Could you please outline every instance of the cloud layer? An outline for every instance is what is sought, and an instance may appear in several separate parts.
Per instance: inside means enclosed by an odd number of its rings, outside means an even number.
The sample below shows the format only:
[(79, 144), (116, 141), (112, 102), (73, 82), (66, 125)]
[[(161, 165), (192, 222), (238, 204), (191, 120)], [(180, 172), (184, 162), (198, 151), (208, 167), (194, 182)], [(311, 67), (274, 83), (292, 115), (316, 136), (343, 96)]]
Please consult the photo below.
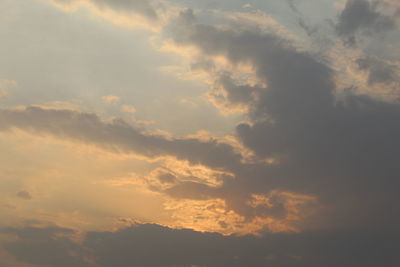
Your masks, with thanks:
[[(396, 266), (400, 264), (397, 241), (400, 221), (399, 189), (400, 103), (397, 97), (379, 97), (380, 88), (391, 88), (393, 95), (398, 94), (400, 62), (383, 56), (380, 46), (374, 47), (374, 37), (396, 38), (398, 11), (387, 9), (396, 5), (391, 1), (348, 0), (329, 23), (329, 33), (303, 19), (300, 5), (289, 0), (289, 6), (300, 18), (300, 28), (307, 29), (307, 40), (294, 36), (297, 29), (289, 30), (264, 12), (248, 5), (241, 11), (184, 8), (171, 4), (170, 17), (161, 23), (151, 40), (155, 47), (161, 43), (183, 58), (188, 75), (203, 77), (210, 91), (201, 90), (201, 101), (208, 101), (224, 114), (240, 113), (242, 119), (232, 130), (229, 136), (214, 136), (204, 131), (186, 136), (178, 136), (143, 124), (134, 117), (140, 110), (140, 105), (134, 105), (112, 90), (99, 96), (98, 101), (109, 108), (115, 105), (125, 111), (124, 118), (103, 119), (115, 115), (94, 111), (86, 111), (78, 105), (68, 109), (37, 105), (4, 106), (0, 110), (0, 133), (5, 136), (41, 136), (106, 151), (114, 156), (132, 158), (147, 163), (140, 172), (122, 170), (100, 178), (86, 183), (88, 188), (97, 183), (120, 187), (127, 192), (137, 192), (133, 200), (141, 204), (145, 194), (158, 201), (157, 212), (162, 204), (165, 215), (142, 217), (159, 219), (151, 224), (142, 223), (112, 231), (101, 230), (82, 233), (68, 226), (34, 226), (50, 224), (33, 220), (0, 230), (3, 252), (21, 263), (49, 266), (276, 266), (325, 266), (329, 267)], [(118, 0), (55, 0), (56, 4), (85, 6), (101, 17), (111, 13), (127, 17), (139, 15), (147, 21), (157, 21), (159, 14), (154, 2)], [(5, 206), (15, 200), (20, 206), (6, 206), (16, 210), (49, 196), (22, 183), (13, 186), (12, 196), (2, 198)], [(103, 210), (92, 202), (85, 208), (70, 211), (80, 218), (82, 210), (98, 214)], [(46, 175), (61, 177), (62, 167), (46, 168)], [(334, 49), (345, 54), (338, 59), (331, 55)], [(312, 50), (324, 42), (328, 51)], [(167, 94), (161, 94), (150, 104), (151, 108)], [(23, 169), (28, 176), (36, 175), (32, 169)], [(133, 219), (123, 217), (116, 221), (129, 222)], [(158, 72), (152, 70), (151, 77), (157, 79)], [(363, 93), (376, 89), (375, 96)], [(170, 90), (170, 84), (164, 84), (162, 90)], [(292, 26), (290, 19), (284, 18), (285, 23)], [(342, 84), (350, 84), (350, 88), (343, 88)], [(188, 104), (192, 100), (178, 99)], [(333, 35), (324, 39), (323, 34)], [(349, 80), (340, 81), (345, 75)]]
[(81, 243), (77, 243), (68, 239), (68, 235), (74, 234), (73, 230), (54, 227), (44, 228), (36, 228), (32, 227), (20, 229), (11, 228), (3, 231), (20, 237), (20, 242), (11, 242), (5, 245), (6, 250), (22, 262), (54, 266), (137, 266), (150, 267), (173, 266), (190, 266), (231, 267), (250, 266), (255, 267), (270, 266), (283, 267), (290, 266), (303, 267), (307, 266), (346, 267), (355, 267), (396, 266), (400, 261), (398, 254), (398, 234), (384, 231), (376, 232), (340, 231), (310, 232), (295, 234), (267, 234), (261, 238), (251, 236), (237, 237), (233, 236), (225, 237), (215, 233), (202, 233), (189, 230), (176, 230), (156, 225), (137, 225), (114, 232), (89, 232)]
[[(101, 8), (109, 8), (119, 12), (128, 13), (132, 12), (140, 14), (150, 19), (157, 19), (157, 14), (154, 8), (149, 0), (88, 0), (88, 2)], [(86, 0), (52, 0), (57, 3), (64, 4), (75, 4), (84, 3)]]
[(337, 26), (337, 33), (341, 36), (345, 37), (350, 44), (355, 44), (356, 40), (355, 34), (360, 33), (372, 34), (389, 31), (396, 29), (396, 22), (395, 15), (387, 15), (382, 13), (378, 10), (379, 6), (384, 1), (377, 1), (371, 2), (368, 0), (348, 0), (344, 9), (339, 17), (339, 22)]

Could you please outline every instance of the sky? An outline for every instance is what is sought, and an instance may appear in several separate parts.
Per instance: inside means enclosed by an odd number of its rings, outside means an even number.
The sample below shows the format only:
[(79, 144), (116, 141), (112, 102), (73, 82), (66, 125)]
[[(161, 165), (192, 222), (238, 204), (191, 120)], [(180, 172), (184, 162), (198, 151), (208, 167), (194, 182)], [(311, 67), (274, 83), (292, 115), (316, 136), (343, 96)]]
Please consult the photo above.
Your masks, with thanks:
[(0, 0), (0, 161), (0, 266), (21, 267), (83, 266), (112, 267), (364, 267), (399, 267), (400, 183), (400, 3), (396, 0), (97, 0)]

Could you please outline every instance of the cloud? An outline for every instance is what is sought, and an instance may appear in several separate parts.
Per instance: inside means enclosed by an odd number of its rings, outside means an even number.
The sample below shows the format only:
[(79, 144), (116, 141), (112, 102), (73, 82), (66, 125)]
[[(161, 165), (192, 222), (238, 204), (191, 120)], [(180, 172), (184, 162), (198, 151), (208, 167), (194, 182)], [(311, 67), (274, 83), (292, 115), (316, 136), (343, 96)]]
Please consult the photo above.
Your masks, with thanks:
[(106, 7), (112, 8), (117, 10), (126, 11), (134, 11), (143, 14), (148, 17), (152, 19), (156, 19), (157, 17), (156, 11), (154, 9), (151, 4), (151, 1), (147, 0), (92, 0), (93, 2), (101, 7), (105, 6)]
[(8, 93), (9, 90), (12, 89), (16, 88), (18, 84), (16, 81), (12, 80), (0, 79), (0, 99), (7, 97)]
[[(229, 188), (229, 181), (235, 179), (235, 175), (248, 176), (250, 184), (254, 175), (254, 170), (261, 167), (243, 165), (241, 156), (231, 145), (212, 139), (202, 140), (194, 137), (180, 138), (171, 138), (145, 133), (120, 120), (116, 120), (109, 122), (102, 121), (94, 114), (81, 113), (73, 110), (60, 110), (42, 109), (38, 107), (31, 107), (21, 110), (0, 110), (0, 130), (9, 131), (15, 128), (30, 132), (38, 135), (49, 134), (59, 137), (94, 145), (119, 153), (137, 154), (150, 159), (162, 157), (173, 157), (184, 162), (178, 163), (170, 168), (176, 177), (177, 182), (169, 185), (159, 187), (159, 183), (154, 183), (151, 178), (148, 182), (151, 189), (177, 199), (199, 200), (222, 199), (226, 202), (223, 206), (227, 211), (233, 211), (240, 216), (246, 216), (250, 221), (257, 217), (266, 218), (267, 220), (254, 229), (258, 230), (274, 224), (274, 218), (277, 210), (281, 208), (281, 214), (288, 215), (278, 218), (284, 226), (272, 228), (276, 229), (293, 229), (289, 224), (295, 223), (303, 217), (292, 218), (293, 214), (300, 210), (302, 205), (293, 205), (294, 211), (290, 211), (290, 198), (282, 198), (282, 201), (270, 204), (270, 208), (263, 208), (259, 205), (253, 207), (246, 202), (252, 198), (253, 192), (246, 188), (242, 192), (234, 188)], [(261, 188), (256, 193), (266, 193), (274, 189)], [(229, 227), (230, 231), (241, 230), (236, 227)], [(185, 166), (183, 163), (187, 162), (191, 165)], [(247, 218), (241, 217), (241, 223)], [(197, 170), (195, 165), (200, 165)]]
[(67, 12), (74, 12), (82, 8), (86, 8), (95, 17), (102, 18), (114, 24), (124, 27), (137, 27), (157, 32), (164, 23), (164, 22), (168, 20), (170, 15), (165, 7), (157, 1), (143, 0), (47, 0), (50, 4)]
[[(151, 1), (147, 0), (88, 0), (87, 2), (91, 3), (96, 6), (100, 8), (109, 8), (114, 10), (118, 12), (128, 13), (132, 12), (140, 14), (150, 19), (157, 19), (157, 14), (151, 3)], [(52, 0), (56, 3), (63, 4), (77, 4), (86, 2), (83, 0)]]
[(121, 108), (122, 111), (129, 113), (134, 113), (136, 112), (136, 108), (134, 106), (130, 105), (122, 105)]
[(193, 164), (201, 164), (218, 169), (227, 169), (234, 164), (239, 162), (240, 156), (233, 151), (232, 147), (226, 144), (220, 143), (215, 140), (204, 142), (194, 138), (173, 138), (169, 139), (163, 136), (147, 134), (121, 120), (116, 119), (110, 122), (104, 122), (99, 117), (94, 114), (77, 112), (72, 110), (61, 110), (43, 109), (39, 107), (30, 107), (20, 110), (6, 110), (4, 109), (0, 111), (0, 130), (10, 130), (13, 128), (17, 128), (41, 134), (51, 134), (63, 138), (67, 138), (86, 143), (96, 145), (116, 151), (128, 153), (136, 153), (151, 158), (166, 156), (172, 156), (182, 160), (186, 160)]
[(214, 233), (204, 233), (183, 229), (173, 229), (152, 224), (140, 224), (113, 232), (88, 232), (80, 243), (71, 240), (67, 237), (75, 232), (69, 229), (53, 227), (45, 228), (28, 227), (24, 228), (10, 228), (5, 231), (17, 235), (20, 240), (7, 243), (4, 248), (20, 261), (35, 264), (46, 264), (50, 266), (137, 266), (150, 267), (173, 266), (209, 266), (228, 267), (250, 266), (254, 267), (269, 266), (297, 266), (356, 267), (395, 266), (399, 264), (400, 260), (398, 253), (398, 233), (386, 231), (371, 232), (336, 230), (286, 234), (266, 234), (261, 237), (247, 236), (224, 236)]
[(248, 109), (248, 104), (252, 102), (262, 88), (260, 86), (242, 85), (237, 85), (229, 73), (220, 73), (215, 75), (216, 76), (213, 88), (208, 94), (209, 100), (223, 112), (228, 113), (228, 114), (237, 111), (242, 112), (246, 112)]
[[(252, 66), (259, 80), (266, 84), (266, 88), (256, 89), (250, 85), (230, 86), (226, 100), (235, 105), (239, 95), (241, 103), (251, 107), (248, 114), (249, 122), (237, 126), (237, 136), (245, 146), (264, 159), (275, 159), (280, 163), (270, 166), (253, 165), (239, 167), (234, 171), (236, 179), (225, 182), (222, 190), (238, 192), (260, 192), (269, 188), (287, 190), (316, 196), (323, 205), (334, 207), (325, 216), (326, 220), (319, 218), (318, 223), (337, 224), (361, 228), (370, 224), (378, 228), (385, 226), (395, 228), (400, 219), (397, 212), (385, 210), (397, 199), (396, 189), (399, 184), (397, 177), (398, 170), (396, 156), (400, 143), (399, 139), (400, 129), (397, 122), (400, 118), (400, 104), (396, 101), (384, 101), (365, 95), (349, 92), (337, 94), (334, 80), (335, 71), (309, 53), (295, 48), (290, 42), (278, 36), (261, 32), (257, 29), (236, 29), (196, 23), (194, 18), (191, 23), (176, 29), (174, 39), (178, 46), (194, 46), (205, 55), (217, 57), (222, 56), (233, 65), (246, 63)], [(182, 14), (182, 18), (193, 17), (193, 12), (189, 10)], [(375, 14), (370, 4), (363, 6), (370, 12)], [(381, 18), (374, 18), (373, 23), (378, 23)], [(251, 94), (256, 94), (251, 98), (247, 98)]]
[(395, 82), (399, 79), (396, 74), (397, 67), (385, 61), (378, 58), (372, 57), (364, 57), (366, 58), (361, 58), (357, 60), (358, 65), (361, 70), (365, 70), (369, 72), (368, 75), (368, 83), (371, 85), (377, 83), (390, 83)]
[(27, 191), (23, 191), (25, 190), (21, 191), (20, 191), (16, 194), (17, 196), (18, 197), (22, 199), (29, 200), (33, 199), (32, 198), (31, 194)]
[[(205, 59), (199, 68), (209, 72), (215, 79), (209, 96), (225, 108), (241, 107), (246, 117), (235, 129), (235, 142), (201, 136), (176, 137), (148, 132), (136, 125), (129, 124), (120, 119), (105, 121), (95, 114), (63, 109), (36, 107), (0, 110), (0, 131), (12, 132), (16, 129), (43, 136), (49, 135), (97, 146), (118, 153), (136, 154), (151, 160), (162, 158), (174, 162), (162, 166), (139, 178), (149, 189), (166, 198), (165, 209), (183, 226), (201, 230), (215, 230), (221, 233), (257, 233), (258, 236), (224, 236), (220, 234), (168, 228), (158, 225), (142, 224), (111, 232), (89, 232), (78, 242), (72, 238), (79, 233), (71, 229), (53, 227), (4, 228), (1, 233), (14, 236), (14, 240), (6, 242), (3, 248), (21, 262), (54, 266), (195, 266), (324, 266), (328, 267), (383, 266), (398, 266), (400, 262), (398, 254), (398, 229), (400, 221), (399, 193), (399, 166), (397, 157), (400, 146), (400, 103), (396, 100), (386, 101), (360, 94), (358, 90), (337, 91), (334, 70), (329, 64), (275, 32), (267, 32), (258, 26), (270, 23), (269, 17), (256, 21), (256, 26), (212, 25), (199, 23), (192, 10), (186, 10), (169, 30), (177, 48), (194, 47)], [(375, 5), (365, 1), (348, 1), (340, 19), (337, 30), (339, 35), (349, 39), (359, 33), (388, 31), (392, 26), (392, 18), (381, 13)], [(358, 68), (368, 72), (370, 84), (388, 83), (396, 78), (392, 65), (371, 56), (358, 59)], [(127, 1), (92, 1), (99, 8), (140, 11), (140, 7), (130, 7)], [(215, 72), (217, 58), (223, 58), (232, 68), (223, 72)], [(244, 64), (253, 72), (252, 78), (237, 73)], [(21, 191), (16, 196), (27, 199), (31, 197), (29, 192)], [(136, 185), (130, 176), (119, 182)], [(109, 95), (105, 100), (112, 102), (119, 99)]]
[[(397, 199), (397, 192), (393, 189), (398, 187), (396, 154), (400, 144), (398, 137), (400, 132), (397, 122), (400, 118), (400, 105), (396, 102), (386, 102), (366, 96), (349, 93), (339, 96), (335, 95), (334, 71), (327, 65), (319, 61), (311, 54), (297, 49), (288, 41), (276, 35), (249, 28), (235, 29), (219, 27), (197, 23), (193, 12), (189, 10), (182, 13), (180, 20), (188, 23), (177, 23), (171, 34), (179, 47), (193, 46), (208, 57), (223, 57), (233, 65), (250, 64), (258, 80), (264, 87), (243, 83), (239, 85), (228, 76), (223, 76), (218, 80), (220, 89), (224, 92), (225, 102), (234, 105), (240, 104), (248, 108), (248, 121), (237, 125), (236, 136), (240, 142), (254, 153), (256, 161), (245, 164), (243, 155), (235, 151), (234, 147), (215, 139), (205, 141), (194, 138), (174, 138), (146, 133), (120, 120), (105, 122), (95, 115), (71, 111), (47, 110), (31, 107), (24, 110), (1, 110), (0, 115), (0, 127), (6, 131), (14, 127), (38, 133), (52, 134), (62, 138), (68, 138), (125, 153), (135, 153), (150, 158), (171, 156), (194, 165), (198, 164), (214, 170), (226, 171), (232, 176), (220, 176), (220, 184), (217, 188), (195, 180), (188, 181), (182, 180), (162, 192), (174, 198), (197, 200), (224, 199), (227, 211), (231, 210), (249, 221), (258, 218), (277, 218), (275, 214), (283, 214), (284, 219), (297, 229), (333, 226), (354, 227), (395, 227), (400, 220), (398, 208), (390, 204)], [(294, 193), (300, 195), (315, 196), (322, 208), (314, 213), (318, 206), (306, 205), (313, 217), (305, 218), (308, 212), (293, 221), (287, 204), (289, 199), (273, 203), (273, 207), (252, 207), (249, 202), (254, 194), (268, 196), (273, 191)], [(387, 206), (392, 206), (393, 212), (387, 212)]]
[(18, 237), (18, 241), (9, 243), (4, 246), (5, 250), (15, 256), (16, 260), (26, 263), (50, 266), (88, 266), (79, 252), (80, 246), (64, 236), (74, 233), (74, 231), (70, 229), (55, 227), (42, 228), (28, 227), (23, 229), (10, 228), (6, 229), (2, 229), (1, 233), (14, 234)]
[(351, 44), (355, 44), (355, 35), (360, 32), (369, 33), (369, 34), (383, 32), (395, 29), (396, 25), (396, 22), (393, 16), (382, 14), (378, 9), (380, 1), (370, 3), (372, 2), (368, 0), (348, 0), (344, 9), (341, 13), (339, 17), (339, 21), (336, 28), (338, 35), (344, 37)]
[(120, 101), (120, 97), (112, 95), (106, 95), (108, 96), (103, 96), (102, 99), (105, 103), (110, 104), (114, 104)]
[[(251, 160), (246, 160), (244, 154), (237, 151), (233, 145), (217, 139), (202, 140), (195, 137), (177, 138), (148, 133), (119, 119), (107, 122), (92, 114), (68, 110), (45, 110), (38, 107), (31, 107), (21, 110), (0, 110), (0, 129), (4, 131), (16, 128), (39, 134), (47, 134), (95, 145), (121, 153), (138, 154), (148, 158), (170, 157), (224, 173), (217, 177), (217, 183), (209, 184), (195, 175), (174, 175), (173, 183), (157, 187), (151, 183), (152, 189), (178, 200), (198, 201), (223, 200), (224, 211), (234, 211), (244, 222), (260, 220), (265, 224), (265, 228), (271, 230), (265, 220), (283, 223), (285, 229), (305, 230), (329, 227), (358, 228), (396, 228), (400, 221), (399, 208), (391, 203), (398, 202), (398, 167), (396, 156), (400, 146), (399, 133), (400, 106), (397, 101), (387, 102), (353, 92), (336, 93), (333, 69), (310, 53), (299, 49), (289, 41), (275, 34), (267, 33), (256, 28), (236, 28), (199, 24), (192, 10), (186, 10), (171, 28), (171, 35), (177, 47), (194, 47), (208, 59), (223, 58), (233, 66), (243, 64), (250, 65), (261, 87), (245, 79), (240, 83), (229, 75), (220, 75), (216, 85), (225, 102), (232, 105), (241, 105), (247, 108), (247, 120), (237, 126), (235, 134), (241, 145), (252, 152)], [(290, 204), (300, 200), (302, 196), (315, 197), (318, 203), (304, 203), (305, 208)], [(268, 199), (263, 204), (251, 205), (255, 195)], [(206, 64), (202, 68), (213, 68), (214, 64)], [(276, 191), (280, 197), (270, 197)], [(297, 197), (288, 197), (290, 193)]]

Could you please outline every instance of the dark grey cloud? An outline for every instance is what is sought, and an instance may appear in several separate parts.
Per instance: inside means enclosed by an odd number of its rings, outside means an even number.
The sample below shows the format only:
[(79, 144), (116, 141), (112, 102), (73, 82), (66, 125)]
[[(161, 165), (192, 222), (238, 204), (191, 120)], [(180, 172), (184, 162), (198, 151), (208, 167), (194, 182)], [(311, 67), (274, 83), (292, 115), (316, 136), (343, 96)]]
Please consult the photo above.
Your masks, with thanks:
[[(251, 86), (247, 86), (247, 95), (241, 92), (246, 86), (231, 86), (229, 94), (236, 98), (227, 99), (233, 103), (239, 100), (250, 107), (249, 117), (250, 123), (243, 123), (237, 126), (237, 137), (261, 158), (278, 158), (281, 164), (270, 166), (253, 165), (239, 166), (233, 171), (237, 179), (226, 181), (221, 191), (238, 192), (247, 197), (245, 192), (262, 193), (273, 189), (294, 191), (318, 196), (320, 201), (331, 208), (327, 221), (352, 225), (361, 228), (368, 225), (397, 227), (399, 220), (399, 208), (392, 205), (397, 199), (399, 182), (397, 178), (400, 170), (396, 154), (400, 148), (400, 127), (398, 123), (400, 119), (400, 105), (397, 101), (388, 102), (350, 92), (337, 97), (333, 80), (334, 72), (328, 65), (319, 61), (309, 53), (297, 50), (288, 42), (277, 36), (262, 33), (257, 30), (224, 29), (208, 25), (193, 22), (177, 29), (172, 33), (178, 45), (194, 45), (206, 55), (226, 57), (232, 64), (249, 63), (253, 66), (259, 79), (267, 84), (267, 88), (254, 91)], [(185, 18), (193, 16), (190, 10), (181, 15)], [(255, 92), (257, 96), (249, 100), (248, 95)]]
[(13, 228), (1, 229), (0, 232), (8, 234), (13, 234), (18, 238), (16, 242), (11, 242), (4, 245), (4, 249), (13, 255), (17, 261), (26, 263), (35, 264), (43, 266), (88, 266), (84, 261), (83, 251), (81, 246), (73, 242), (65, 236), (75, 233), (73, 230), (64, 228), (54, 227), (40, 228), (28, 227), (23, 229)]
[(207, 141), (201, 141), (195, 138), (169, 138), (162, 136), (147, 134), (140, 129), (128, 124), (122, 120), (116, 119), (110, 122), (103, 122), (96, 114), (84, 113), (68, 110), (59, 110), (43, 109), (39, 107), (29, 107), (23, 110), (0, 110), (0, 131), (5, 131), (17, 128), (41, 134), (51, 134), (63, 138), (71, 139), (85, 143), (97, 145), (116, 152), (133, 153), (137, 153), (150, 158), (165, 156), (173, 156), (178, 159), (187, 160), (193, 164), (200, 164), (219, 169), (226, 169), (240, 161), (240, 155), (236, 154), (231, 146), (219, 142), (215, 139)]
[[(344, 267), (369, 266), (388, 266), (400, 262), (396, 252), (398, 247), (396, 235), (389, 233), (372, 233), (342, 232), (338, 231), (295, 234), (267, 234), (262, 238), (248, 236), (242, 237), (226, 237), (213, 233), (201, 233), (189, 230), (175, 230), (155, 225), (142, 225), (122, 230), (115, 233), (109, 233), (93, 232), (88, 234), (85, 244), (100, 255), (99, 262), (101, 266), (211, 266), (220, 267), (227, 266), (231, 267), (236, 266), (330, 266)], [(387, 245), (376, 250), (375, 245), (383, 241)], [(169, 247), (170, 242), (175, 245)]]
[(378, 58), (372, 57), (364, 57), (366, 58), (361, 58), (357, 60), (358, 65), (361, 70), (367, 70), (369, 73), (368, 83), (371, 85), (377, 83), (390, 83), (394, 82), (399, 79), (396, 74), (397, 67), (385, 61)]
[(398, 239), (400, 235), (396, 232), (382, 231), (378, 232), (334, 230), (284, 234), (265, 234), (261, 237), (247, 236), (240, 237), (234, 236), (224, 236), (214, 233), (203, 233), (182, 229), (178, 230), (156, 225), (147, 224), (134, 226), (114, 232), (91, 232), (87, 233), (82, 243), (78, 244), (66, 238), (55, 237), (61, 234), (67, 235), (71, 230), (60, 228), (34, 228), (8, 229), (7, 232), (16, 234), (21, 240), (6, 244), (5, 249), (19, 260), (26, 263), (43, 264), (50, 266), (133, 266), (148, 267), (177, 266), (240, 267), (245, 266), (260, 267), (264, 266), (285, 267), (291, 266), (302, 267), (316, 266), (333, 267), (386, 267), (397, 266), (400, 262)]
[(214, 89), (209, 95), (218, 102), (227, 103), (233, 106), (247, 105), (248, 103), (253, 101), (259, 91), (262, 90), (261, 88), (256, 86), (242, 85), (237, 85), (230, 76), (229, 73), (223, 73), (218, 75), (217, 81), (215, 82)]
[(392, 30), (396, 27), (396, 22), (394, 16), (386, 15), (378, 11), (379, 1), (370, 2), (369, 0), (348, 0), (344, 9), (341, 13), (339, 17), (339, 21), (336, 29), (338, 34), (343, 37), (351, 44), (355, 44), (355, 37), (356, 33), (361, 32), (369, 34), (383, 32), (387, 31)]
[(16, 194), (17, 196), (18, 197), (22, 199), (28, 200), (32, 199), (32, 198), (31, 194), (27, 191), (23, 190), (21, 191), (20, 191)]
[(160, 182), (168, 184), (176, 182), (177, 179), (176, 176), (170, 173), (160, 173), (157, 177), (157, 178)]

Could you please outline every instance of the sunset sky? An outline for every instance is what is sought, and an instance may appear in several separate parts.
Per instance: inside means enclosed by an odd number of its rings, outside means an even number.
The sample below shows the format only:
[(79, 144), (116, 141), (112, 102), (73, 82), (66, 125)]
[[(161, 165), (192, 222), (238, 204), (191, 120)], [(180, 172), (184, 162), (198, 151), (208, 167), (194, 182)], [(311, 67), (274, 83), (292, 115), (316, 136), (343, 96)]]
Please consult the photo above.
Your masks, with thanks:
[(82, 266), (119, 267), (399, 267), (400, 261), (400, 2), (395, 0), (73, 0), (0, 0), (0, 267), (77, 267)]

